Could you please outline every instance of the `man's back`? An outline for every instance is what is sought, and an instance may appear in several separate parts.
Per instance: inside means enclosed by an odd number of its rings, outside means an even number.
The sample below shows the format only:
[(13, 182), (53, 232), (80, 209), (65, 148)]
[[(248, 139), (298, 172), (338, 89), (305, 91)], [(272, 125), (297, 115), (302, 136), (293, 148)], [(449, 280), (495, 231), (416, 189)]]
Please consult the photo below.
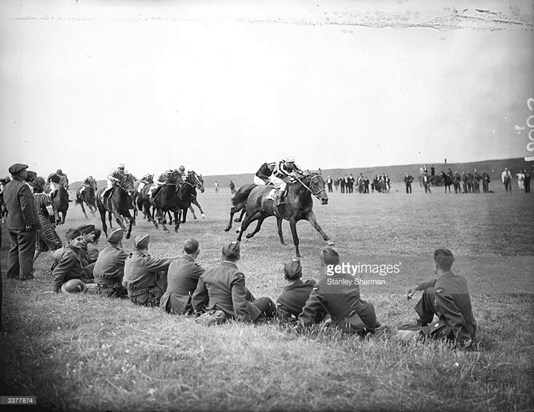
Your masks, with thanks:
[(118, 281), (122, 281), (124, 274), (124, 269), (125, 261), (128, 255), (128, 254), (118, 247), (108, 245), (99, 253), (98, 258), (95, 264), (93, 274), (95, 278), (108, 279)]
[(187, 295), (194, 292), (197, 286), (199, 277), (204, 273), (204, 269), (194, 261), (193, 257), (185, 255), (173, 261), (169, 266), (167, 278), (167, 293), (171, 293), (179, 295)]
[[(36, 225), (39, 223), (33, 196), (29, 187), (26, 183), (18, 179), (13, 179), (4, 187), (4, 196), (5, 206), (8, 212), (7, 216), (6, 225), (8, 230), (25, 230), (25, 226)], [(40, 228), (40, 223), (39, 226), (35, 228)]]

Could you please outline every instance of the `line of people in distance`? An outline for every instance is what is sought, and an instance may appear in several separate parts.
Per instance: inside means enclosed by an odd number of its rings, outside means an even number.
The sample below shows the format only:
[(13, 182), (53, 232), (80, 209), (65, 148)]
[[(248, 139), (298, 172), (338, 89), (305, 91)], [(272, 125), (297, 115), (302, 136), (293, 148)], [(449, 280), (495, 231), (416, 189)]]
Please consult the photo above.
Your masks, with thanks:
[[(331, 268), (343, 267), (338, 252), (330, 247), (323, 248), (319, 255), (322, 271), (320, 281), (302, 280), (302, 266), (300, 260), (294, 259), (283, 265), (284, 276), (288, 283), (275, 302), (269, 297), (256, 298), (246, 285), (246, 276), (238, 266), (241, 255), (240, 242), (234, 241), (223, 246), (221, 252), (221, 262), (205, 269), (195, 261), (201, 252), (199, 242), (192, 238), (185, 240), (180, 256), (159, 258), (149, 254), (150, 234), (140, 234), (134, 240), (134, 250), (128, 254), (122, 247), (123, 230), (117, 228), (108, 236), (108, 244), (91, 264), (84, 256), (85, 233), (92, 228), (83, 229), (70, 229), (67, 233), (68, 244), (53, 271), (53, 291), (65, 293), (87, 293), (128, 299), (135, 305), (160, 308), (169, 314), (197, 316), (197, 321), (207, 325), (219, 324), (231, 319), (249, 323), (260, 323), (275, 319), (295, 325), (300, 331), (319, 322), (349, 334), (372, 335), (385, 329), (377, 319), (374, 304), (361, 298), (359, 284), (352, 281), (353, 276)], [(454, 256), (448, 249), (437, 249), (434, 255), (437, 278), (409, 289), (408, 298), (412, 297), (417, 290), (424, 292), (415, 309), (420, 319), (413, 325), (423, 337), (449, 340), (459, 350), (475, 348), (476, 323), (473, 314), (466, 279), (451, 272)]]

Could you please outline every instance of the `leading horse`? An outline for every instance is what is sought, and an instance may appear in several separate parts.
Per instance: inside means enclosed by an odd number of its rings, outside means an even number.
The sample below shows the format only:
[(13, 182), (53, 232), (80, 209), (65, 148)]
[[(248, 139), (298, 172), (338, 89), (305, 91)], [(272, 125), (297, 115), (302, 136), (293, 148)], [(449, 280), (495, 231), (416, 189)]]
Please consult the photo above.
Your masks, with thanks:
[(59, 185), (58, 189), (55, 192), (52, 199), (52, 203), (54, 211), (54, 214), (56, 225), (63, 224), (65, 223), (67, 212), (69, 205), (69, 199), (67, 191), (63, 185)]
[(106, 213), (108, 213), (110, 226), (112, 228), (112, 216), (124, 231), (127, 229), (123, 222), (126, 218), (128, 222), (128, 228), (126, 234), (126, 239), (130, 238), (132, 228), (134, 221), (134, 217), (130, 214), (130, 210), (132, 203), (132, 196), (135, 191), (134, 182), (133, 178), (131, 174), (125, 174), (120, 181), (112, 190), (111, 194), (108, 194), (105, 200), (102, 198), (102, 194), (106, 188), (105, 187), (99, 188), (96, 194), (97, 200), (97, 205), (101, 218), (104, 232), (107, 237)]
[(278, 232), (281, 244), (285, 244), (282, 231), (282, 220), (289, 220), (297, 257), (301, 257), (299, 246), (299, 240), (296, 227), (296, 223), (301, 220), (307, 220), (321, 235), (329, 245), (333, 244), (317, 222), (313, 209), (313, 201), (312, 196), (316, 197), (325, 206), (328, 202), (328, 197), (325, 188), (325, 183), (321, 175), (313, 172), (300, 178), (295, 176), (295, 182), (289, 184), (284, 207), (274, 205), (274, 201), (269, 194), (274, 189), (270, 186), (249, 185), (246, 190), (237, 193), (231, 201), (234, 206), (239, 205), (245, 198), (246, 208), (246, 215), (242, 223), (237, 240), (240, 242), (243, 234), (252, 222), (257, 221), (257, 225), (253, 232), (246, 235), (247, 239), (252, 238), (261, 228), (262, 223), (267, 217), (276, 216)]

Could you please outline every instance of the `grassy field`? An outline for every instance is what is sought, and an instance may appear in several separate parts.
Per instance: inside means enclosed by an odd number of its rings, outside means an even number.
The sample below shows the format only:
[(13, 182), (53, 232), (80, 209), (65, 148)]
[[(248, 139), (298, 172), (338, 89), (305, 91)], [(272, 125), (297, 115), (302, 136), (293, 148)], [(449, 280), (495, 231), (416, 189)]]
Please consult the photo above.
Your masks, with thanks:
[[(354, 263), (399, 264), (399, 273), (389, 275), (369, 274), (364, 278), (384, 280), (381, 285), (361, 285), (362, 298), (374, 303), (379, 320), (390, 327), (389, 333), (369, 339), (340, 338), (330, 331), (317, 329), (301, 335), (278, 324), (252, 326), (234, 323), (208, 328), (196, 324), (192, 318), (165, 314), (156, 309), (134, 307), (129, 301), (108, 300), (95, 296), (68, 296), (51, 294), (50, 256), (41, 256), (37, 262), (35, 280), (23, 283), (5, 279), (7, 244), (6, 231), (2, 250), (3, 298), (0, 395), (36, 395), (40, 409), (79, 410), (427, 410), (531, 411), (534, 407), (534, 344), (532, 312), (534, 300), (534, 196), (515, 193), (509, 197), (497, 188), (495, 194), (445, 195), (439, 189), (426, 197), (418, 187), (410, 197), (400, 190), (386, 195), (331, 194), (328, 206), (314, 206), (320, 224), (333, 240), (342, 257)], [(414, 301), (406, 301), (405, 292), (413, 283), (433, 277), (432, 252), (439, 247), (451, 248), (457, 259), (452, 269), (467, 278), (478, 325), (481, 350), (468, 354), (458, 353), (442, 345), (400, 344), (392, 338), (396, 326), (415, 320)], [(189, 221), (176, 233), (166, 234), (139, 218), (133, 234), (148, 231), (151, 235), (150, 251), (157, 256), (178, 256), (184, 238), (195, 237), (202, 243), (199, 261), (205, 268), (219, 261), (222, 244), (235, 239), (235, 231), (225, 232), (231, 193), (224, 189), (217, 195), (210, 191), (198, 197), (208, 216), (200, 222)], [(246, 274), (247, 284), (255, 295), (276, 298), (283, 289), (282, 263), (295, 256), (288, 225), (284, 224), (287, 246), (280, 246), (272, 218), (253, 239), (243, 241), (241, 267)], [(325, 243), (307, 222), (298, 223), (305, 278), (319, 278), (318, 252)], [(71, 206), (66, 225), (58, 228), (62, 238), (67, 228), (87, 223), (79, 208)], [(124, 241), (125, 250), (132, 250), (131, 241)], [(98, 217), (90, 220), (100, 227)]]

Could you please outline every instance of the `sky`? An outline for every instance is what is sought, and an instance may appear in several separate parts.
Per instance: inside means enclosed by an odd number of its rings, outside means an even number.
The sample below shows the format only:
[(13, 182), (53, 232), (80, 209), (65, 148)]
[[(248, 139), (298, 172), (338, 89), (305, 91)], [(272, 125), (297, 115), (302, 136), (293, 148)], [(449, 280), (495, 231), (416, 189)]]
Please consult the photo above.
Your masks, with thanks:
[(316, 2), (270, 0), (245, 2), (232, 1), (64, 0), (0, 1), (0, 176), (15, 162), (25, 163), (42, 176), (61, 168), (73, 182), (91, 175), (102, 180), (119, 162), (138, 177), (183, 165), (204, 175), (254, 173), (262, 163), (294, 155), (299, 166), (311, 170), (419, 163), (462, 162), (534, 155), (526, 149), (534, 121), (528, 101), (534, 97), (534, 4), (530, 1), (358, 1), (336, 0)]

